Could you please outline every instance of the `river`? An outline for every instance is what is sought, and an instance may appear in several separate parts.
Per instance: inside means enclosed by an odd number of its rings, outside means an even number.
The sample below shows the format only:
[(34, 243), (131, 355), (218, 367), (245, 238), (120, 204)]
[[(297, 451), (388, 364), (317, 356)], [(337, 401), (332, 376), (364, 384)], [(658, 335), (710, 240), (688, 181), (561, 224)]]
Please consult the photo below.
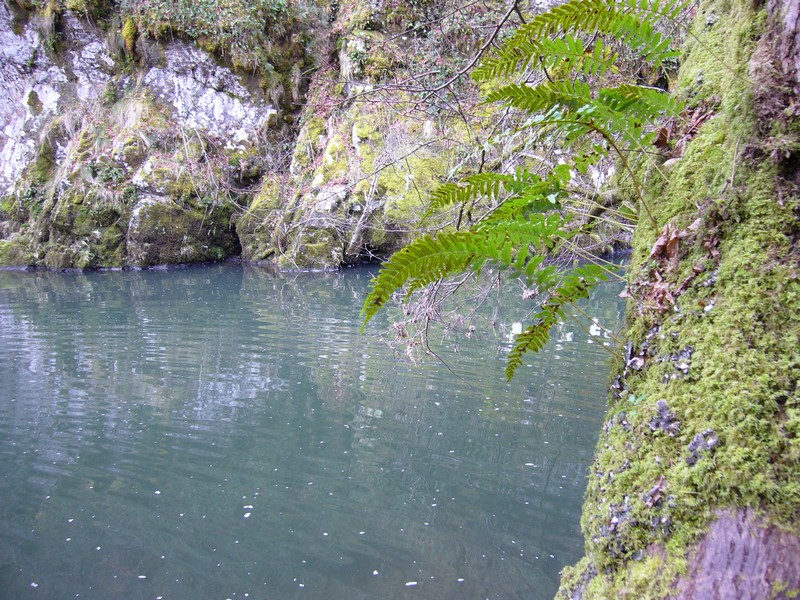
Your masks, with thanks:
[[(503, 293), (494, 328), (478, 328), (472, 339), (443, 338), (439, 347), (446, 366), (434, 359), (411, 365), (381, 339), (394, 313), (385, 311), (361, 334), (359, 312), (372, 271), (366, 268), (327, 274), (280, 274), (236, 263), (185, 269), (74, 274), (0, 271), (0, 598), (167, 599), (545, 599), (554, 595), (560, 569), (583, 555), (578, 524), (587, 471), (603, 420), (610, 354), (571, 320), (559, 327), (545, 352), (527, 356), (513, 383), (503, 378), (504, 356), (522, 301), (517, 293)], [(596, 290), (586, 307), (609, 329), (619, 326), (622, 308), (618, 286), (607, 284)]]

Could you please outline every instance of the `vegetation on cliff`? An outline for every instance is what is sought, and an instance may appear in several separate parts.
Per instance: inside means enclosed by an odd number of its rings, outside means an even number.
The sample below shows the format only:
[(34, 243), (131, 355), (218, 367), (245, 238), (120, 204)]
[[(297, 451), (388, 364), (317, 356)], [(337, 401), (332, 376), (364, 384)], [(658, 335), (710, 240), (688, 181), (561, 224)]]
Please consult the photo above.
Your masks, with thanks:
[[(445, 231), (419, 238), (394, 255), (383, 266), (362, 311), (366, 322), (404, 286), (407, 296), (442, 279), (465, 273), (478, 273), (487, 265), (521, 275), (535, 300), (535, 312), (527, 329), (517, 335), (505, 374), (512, 378), (524, 352), (543, 348), (552, 327), (567, 314), (567, 307), (586, 295), (590, 287), (605, 279), (610, 268), (595, 261), (565, 270), (544, 262), (556, 252), (588, 255), (574, 237), (591, 233), (606, 207), (573, 183), (574, 174), (584, 174), (610, 156), (624, 168), (620, 177), (635, 192), (628, 206), (615, 206), (616, 213), (657, 223), (649, 206), (654, 202), (637, 173), (653, 168), (652, 153), (660, 120), (678, 114), (681, 106), (663, 89), (626, 81), (619, 68), (632, 72), (620, 55), (629, 52), (639, 68), (659, 69), (675, 56), (668, 37), (658, 30), (662, 22), (673, 23), (682, 17), (683, 6), (676, 2), (632, 2), (622, 5), (594, 0), (574, 0), (539, 15), (519, 29), (473, 73), (477, 80), (491, 85), (486, 99), (521, 112), (527, 118), (525, 134), (539, 146), (556, 143), (570, 154), (548, 170), (538, 166), (539, 175), (523, 166), (513, 173), (484, 172), (467, 176), (458, 183), (446, 183), (431, 195), (431, 211), (456, 206), (460, 214), (480, 214), (473, 222), (468, 216), (463, 230)], [(593, 218), (569, 224), (589, 204)], [(524, 75), (532, 64), (539, 69), (533, 79)]]
[[(428, 197), (441, 181), (480, 171), (514, 172), (560, 161), (558, 144), (537, 146), (524, 133), (517, 113), (481, 103), (478, 84), (465, 76), (496, 41), (538, 9), (523, 3), (486, 2), (463, 9), (460, 2), (272, 2), (249, 4), (129, 2), (125, 3), (19, 1), (9, 4), (9, 45), (20, 46), (7, 66), (18, 78), (4, 92), (26, 96), (8, 113), (11, 134), (0, 154), (0, 182), (4, 185), (1, 264), (80, 268), (149, 265), (127, 246), (131, 226), (152, 221), (130, 220), (153, 201), (175, 201), (179, 210), (194, 211), (220, 208), (215, 219), (226, 239), (198, 239), (183, 226), (173, 230), (183, 252), (160, 254), (155, 261), (180, 262), (225, 258), (240, 253), (244, 261), (268, 261), (286, 269), (333, 268), (391, 254), (418, 235), (456, 226), (460, 216), (453, 211), (433, 217), (426, 213)], [(54, 215), (76, 213), (73, 199), (87, 197), (97, 212), (117, 215), (112, 219), (91, 220), (84, 228), (52, 227)], [(599, 226), (586, 242), (603, 249), (616, 242), (612, 228)], [(598, 192), (598, 172), (573, 183)], [(141, 119), (141, 132), (129, 127), (133, 115)], [(168, 181), (175, 173), (179, 186)]]

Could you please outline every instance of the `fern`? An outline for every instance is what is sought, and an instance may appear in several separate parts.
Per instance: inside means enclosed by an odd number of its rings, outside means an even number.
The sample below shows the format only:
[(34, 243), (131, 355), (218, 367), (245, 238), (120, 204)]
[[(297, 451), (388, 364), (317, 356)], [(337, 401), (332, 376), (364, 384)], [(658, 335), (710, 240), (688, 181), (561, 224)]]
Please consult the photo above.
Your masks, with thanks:
[(466, 176), (458, 183), (447, 183), (440, 186), (432, 193), (429, 211), (441, 209), (454, 204), (461, 204), (479, 197), (483, 197), (488, 200), (498, 199), (503, 192), (518, 192), (528, 185), (537, 183), (541, 181), (541, 177), (525, 170), (521, 170), (514, 174), (482, 173)]
[(622, 116), (629, 121), (651, 121), (658, 117), (675, 115), (681, 110), (681, 104), (661, 89), (628, 84), (613, 88), (601, 89), (596, 99), (592, 96), (591, 89), (586, 83), (578, 81), (545, 82), (534, 87), (518, 84), (507, 85), (487, 95), (487, 101), (500, 102), (527, 112), (546, 112), (559, 109), (573, 115), (583, 115), (582, 120), (588, 124), (590, 117), (612, 125), (615, 130), (621, 131), (627, 128), (627, 122), (621, 122), (617, 116)]
[(406, 298), (416, 290), (438, 280), (470, 269), (478, 272), (488, 261), (504, 269), (510, 269), (531, 281), (539, 283), (536, 272), (544, 256), (530, 256), (531, 245), (551, 249), (556, 242), (573, 235), (563, 229), (563, 219), (558, 215), (534, 214), (527, 220), (497, 221), (481, 224), (473, 230), (443, 233), (435, 237), (429, 235), (419, 238), (393, 255), (382, 267), (376, 278), (372, 280), (372, 288), (362, 308), (362, 315), (365, 326), (397, 290), (406, 287)]
[[(361, 310), (365, 326), (398, 290), (404, 289), (407, 297), (415, 291), (441, 279), (467, 272), (478, 272), (487, 264), (525, 279), (528, 285), (536, 285), (543, 301), (531, 325), (516, 337), (505, 371), (509, 380), (521, 364), (524, 352), (542, 350), (553, 325), (564, 317), (567, 305), (587, 296), (591, 287), (607, 278), (606, 268), (592, 263), (564, 271), (544, 260), (556, 248), (578, 234), (591, 232), (591, 222), (582, 227), (569, 226), (570, 218), (564, 211), (573, 169), (582, 172), (610, 152), (614, 152), (637, 186), (643, 208), (648, 209), (628, 158), (636, 151), (646, 147), (652, 139), (655, 120), (680, 113), (681, 105), (662, 90), (630, 83), (603, 87), (601, 79), (617, 70), (618, 55), (612, 48), (612, 40), (625, 45), (643, 59), (656, 66), (675, 55), (668, 40), (656, 27), (663, 20), (677, 21), (685, 5), (677, 0), (572, 0), (534, 18), (508, 38), (472, 75), (480, 82), (490, 82), (511, 77), (524, 68), (547, 69), (548, 80), (538, 85), (512, 83), (495, 88), (486, 95), (486, 102), (501, 103), (527, 114), (530, 135), (552, 134), (563, 148), (581, 142), (581, 150), (569, 162), (554, 167), (543, 176), (522, 168), (514, 173), (477, 173), (440, 186), (431, 196), (430, 211), (482, 201), (491, 207), (469, 230), (445, 232), (420, 238), (392, 256), (381, 269)], [(596, 138), (586, 145), (588, 135)]]
[(487, 102), (501, 102), (527, 112), (545, 111), (556, 106), (562, 106), (569, 109), (575, 110), (591, 101), (591, 90), (586, 83), (579, 81), (558, 81), (548, 82), (534, 87), (521, 84), (513, 84), (502, 87), (495, 91), (488, 94), (486, 98)]
[(573, 71), (578, 71), (586, 75), (603, 75), (611, 69), (616, 62), (618, 56), (599, 37), (595, 42), (593, 47), (587, 47), (581, 39), (565, 33), (563, 38), (530, 39), (521, 41), (495, 56), (485, 59), (482, 64), (473, 74), (473, 78), (478, 81), (485, 81), (502, 77), (508, 77), (521, 70), (531, 67), (552, 69), (558, 66)]
[(509, 354), (505, 373), (508, 380), (512, 379), (517, 369), (522, 363), (522, 355), (528, 351), (537, 352), (542, 349), (548, 340), (550, 329), (564, 317), (563, 307), (581, 298), (588, 297), (589, 289), (598, 283), (607, 279), (607, 274), (600, 266), (591, 264), (576, 268), (563, 278), (559, 285), (551, 292), (550, 299), (542, 305), (539, 311), (534, 318), (534, 323), (516, 336), (514, 346)]
[(670, 40), (654, 28), (660, 19), (676, 21), (688, 3), (671, 0), (631, 0), (616, 2), (605, 0), (572, 0), (535, 17), (532, 21), (520, 27), (506, 42), (496, 58), (498, 63), (489, 63), (491, 67), (478, 69), (476, 77), (483, 79), (491, 68), (506, 74), (513, 73), (521, 63), (529, 63), (532, 55), (525, 50), (536, 51), (530, 44), (530, 40), (538, 40), (579, 31), (606, 34), (626, 44), (646, 60), (656, 66), (677, 55), (670, 47)]
[(481, 82), (510, 76), (531, 67), (549, 69), (559, 66), (584, 75), (602, 76), (614, 68), (619, 57), (600, 37), (596, 37), (593, 47), (587, 47), (577, 35), (580, 31), (604, 34), (624, 43), (644, 60), (657, 67), (679, 55), (670, 46), (671, 40), (659, 32), (655, 26), (659, 20), (677, 21), (689, 2), (634, 0), (612, 2), (605, 0), (573, 0), (536, 17), (533, 21), (520, 27), (493, 56), (487, 57), (473, 73), (473, 78)]

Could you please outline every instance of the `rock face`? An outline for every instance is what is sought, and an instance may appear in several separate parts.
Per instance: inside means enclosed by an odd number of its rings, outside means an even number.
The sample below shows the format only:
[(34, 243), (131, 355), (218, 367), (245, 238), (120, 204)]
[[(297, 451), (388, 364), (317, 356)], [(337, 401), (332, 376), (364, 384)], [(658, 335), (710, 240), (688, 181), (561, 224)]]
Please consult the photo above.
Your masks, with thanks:
[(40, 36), (34, 27), (26, 27), (16, 34), (10, 6), (4, 2), (0, 9), (0, 63), (4, 66), (0, 70), (0, 95), (4, 100), (0, 105), (0, 121), (4, 125), (0, 135), (0, 193), (11, 194), (17, 181), (36, 154), (38, 137), (45, 123), (57, 116), (64, 104), (64, 96), (67, 87), (71, 87), (75, 98), (74, 84), (70, 85), (66, 72), (54, 64), (43, 50)]
[(759, 519), (752, 510), (729, 510), (721, 513), (711, 525), (707, 534), (698, 545), (691, 558), (688, 574), (680, 579), (676, 588), (675, 600), (686, 600), (701, 598), (712, 600), (778, 598), (790, 592), (800, 590), (800, 538), (783, 531)]
[(200, 131), (209, 136), (224, 141), (226, 147), (241, 149), (253, 144), (256, 135), (264, 129), (270, 121), (275, 122), (277, 118), (277, 110), (262, 99), (254, 97), (242, 84), (237, 76), (230, 70), (219, 65), (205, 52), (184, 42), (177, 41), (170, 44), (164, 49), (165, 65), (152, 67), (144, 74), (143, 84), (169, 106), (174, 119), (181, 128)]
[[(477, 120), (471, 133), (465, 121), (443, 109), (421, 104), (403, 87), (392, 84), (420, 67), (421, 61), (431, 47), (444, 41), (403, 34), (412, 15), (398, 16), (395, 5), (387, 2), (367, 3), (352, 0), (340, 3), (332, 28), (338, 50), (333, 58), (324, 64), (311, 80), (308, 102), (302, 113), (287, 172), (269, 174), (263, 189), (236, 223), (245, 260), (257, 261), (270, 260), (287, 269), (323, 269), (389, 255), (425, 229), (441, 226), (441, 222), (421, 222), (431, 192), (461, 165), (470, 165), (471, 136), (482, 130)], [(450, 53), (458, 61), (458, 53)]]
[(143, 41), (143, 56), (136, 65), (122, 50), (113, 51), (115, 31), (105, 31), (67, 10), (57, 17), (58, 43), (43, 37), (38, 17), (4, 3), (0, 8), (0, 95), (10, 100), (0, 104), (0, 119), (5, 124), (0, 137), (0, 264), (42, 265), (52, 268), (133, 266), (217, 260), (240, 254), (241, 250), (232, 220), (240, 190), (261, 176), (265, 155), (276, 153), (267, 130), (276, 125), (278, 112), (255, 82), (220, 64), (209, 53), (179, 40), (163, 44)]
[[(213, 260), (239, 255), (246, 261), (269, 261), (287, 269), (326, 269), (388, 255), (420, 232), (445, 225), (443, 221), (421, 221), (430, 192), (443, 180), (478, 165), (473, 142), (491, 124), (485, 108), (477, 118), (467, 114), (479, 99), (468, 84), (458, 112), (438, 92), (419, 102), (420, 91), (461, 66), (479, 40), (444, 4), (346, 1), (333, 4), (301, 3), (306, 13), (285, 15), (268, 39), (269, 46), (229, 52), (204, 34), (173, 29), (183, 22), (173, 17), (162, 24), (133, 20), (150, 18), (147, 13), (122, 14), (111, 8), (95, 15), (15, 0), (0, 6), (0, 95), (10, 101), (0, 103), (0, 265), (39, 265), (55, 268), (116, 267)], [(424, 69), (431, 56), (440, 56), (431, 75), (411, 88), (394, 83)], [(495, 19), (491, 6), (469, 18)]]

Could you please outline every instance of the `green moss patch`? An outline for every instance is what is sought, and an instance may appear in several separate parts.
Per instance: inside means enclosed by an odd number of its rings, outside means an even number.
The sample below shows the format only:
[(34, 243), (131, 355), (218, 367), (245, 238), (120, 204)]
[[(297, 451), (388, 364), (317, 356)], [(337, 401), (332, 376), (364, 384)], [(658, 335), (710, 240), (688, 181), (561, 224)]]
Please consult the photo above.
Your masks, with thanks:
[[(701, 101), (711, 93), (722, 96), (718, 113), (700, 129), (673, 170), (653, 211), (658, 222), (673, 229), (660, 231), (640, 226), (636, 232), (626, 359), (618, 365), (607, 419), (590, 473), (582, 526), (586, 537), (586, 559), (564, 572), (560, 597), (568, 597), (581, 589), (584, 598), (665, 598), (674, 592), (674, 583), (690, 569), (691, 550), (721, 510), (747, 508), (760, 512), (769, 525), (800, 535), (797, 517), (800, 504), (800, 440), (797, 433), (800, 408), (800, 283), (799, 279), (800, 199), (780, 197), (778, 165), (758, 155), (759, 135), (750, 103), (749, 84), (743, 77), (757, 32), (754, 26), (765, 21), (747, 2), (703, 2), (697, 19), (700, 41), (691, 41), (682, 73), (683, 91)], [(671, 253), (654, 251), (657, 237), (673, 235), (675, 242)], [(733, 62), (733, 69), (718, 64), (718, 54)]]
[(136, 208), (128, 230), (127, 247), (130, 261), (137, 266), (146, 266), (213, 261), (240, 254), (238, 238), (230, 221), (231, 209), (222, 207), (202, 210), (194, 206), (181, 206), (173, 202), (144, 200)]

